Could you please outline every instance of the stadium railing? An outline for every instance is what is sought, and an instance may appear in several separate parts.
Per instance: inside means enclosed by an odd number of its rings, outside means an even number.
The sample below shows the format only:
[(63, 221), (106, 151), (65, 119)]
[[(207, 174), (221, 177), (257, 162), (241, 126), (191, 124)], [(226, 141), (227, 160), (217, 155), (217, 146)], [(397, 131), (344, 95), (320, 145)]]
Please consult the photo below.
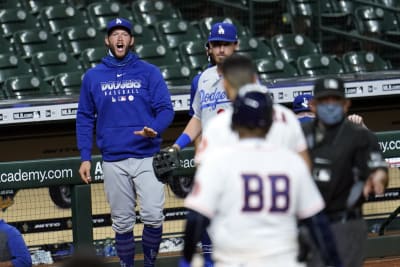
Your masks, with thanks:
[[(78, 172), (80, 161), (79, 157), (69, 157), (65, 158), (60, 158), (24, 161), (0, 162), (0, 172), (1, 190), (6, 190), (11, 189), (15, 190), (53, 186), (60, 185), (67, 185), (71, 187), (71, 198), (73, 242), (75, 248), (93, 244), (93, 220), (91, 202), (91, 196), (90, 185), (83, 184), (80, 178)], [(397, 245), (400, 241), (400, 235), (383, 235), (385, 229), (380, 229), (381, 235), (368, 238), (367, 257), (371, 258), (398, 255), (398, 247)], [(383, 149), (385, 158), (400, 158), (400, 131), (393, 131), (389, 132), (381, 132), (377, 133), (380, 144)], [(187, 162), (193, 159), (194, 152), (193, 148), (188, 148), (183, 151), (181, 157), (181, 167), (174, 171), (174, 177), (188, 176), (193, 175), (195, 168), (193, 164), (187, 164)], [(31, 176), (28, 174), (50, 171), (56, 172), (64, 169), (68, 174), (64, 175), (60, 173), (53, 179), (41, 179), (37, 176)], [(384, 200), (399, 200), (400, 188), (393, 188), (388, 191), (388, 195), (376, 197), (375, 201)], [(96, 168), (92, 168), (93, 183), (101, 183), (103, 180), (102, 176), (95, 172)], [(101, 162), (101, 156), (94, 156), (92, 160), (92, 166), (98, 166)], [(388, 219), (381, 224), (381, 228), (385, 228), (395, 216), (390, 215)], [(19, 179), (10, 179), (9, 174), (18, 174)], [(396, 208), (394, 213), (398, 212)]]

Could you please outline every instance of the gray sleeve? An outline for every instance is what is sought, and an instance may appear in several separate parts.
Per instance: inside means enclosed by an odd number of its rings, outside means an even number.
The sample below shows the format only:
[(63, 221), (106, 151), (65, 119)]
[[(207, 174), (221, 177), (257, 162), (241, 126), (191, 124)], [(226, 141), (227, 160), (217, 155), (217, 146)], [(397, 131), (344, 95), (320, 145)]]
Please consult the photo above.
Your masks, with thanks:
[(193, 113), (194, 111), (193, 116), (201, 121), (201, 100), (199, 90), (197, 90), (195, 94), (194, 99), (192, 105)]

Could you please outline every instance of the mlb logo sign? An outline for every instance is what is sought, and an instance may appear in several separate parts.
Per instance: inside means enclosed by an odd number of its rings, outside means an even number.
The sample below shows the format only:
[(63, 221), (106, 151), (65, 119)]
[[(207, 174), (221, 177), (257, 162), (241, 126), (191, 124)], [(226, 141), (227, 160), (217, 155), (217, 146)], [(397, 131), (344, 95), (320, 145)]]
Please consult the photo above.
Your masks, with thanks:
[(119, 102), (125, 102), (127, 100), (126, 96), (119, 96), (118, 99)]

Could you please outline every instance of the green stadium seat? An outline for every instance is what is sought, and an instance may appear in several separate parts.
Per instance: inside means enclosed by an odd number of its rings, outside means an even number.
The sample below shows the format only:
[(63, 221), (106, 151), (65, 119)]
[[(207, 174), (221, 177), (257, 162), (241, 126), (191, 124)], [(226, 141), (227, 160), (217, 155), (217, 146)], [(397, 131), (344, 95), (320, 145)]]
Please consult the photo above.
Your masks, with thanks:
[(162, 44), (154, 43), (155, 44), (137, 45), (135, 48), (136, 54), (137, 52), (138, 57), (150, 63), (160, 67), (160, 66), (173, 65), (181, 64), (181, 62), (178, 55), (173, 51)]
[(67, 53), (62, 51), (49, 51), (45, 52), (39, 52), (33, 55), (31, 63), (36, 74), (45, 81), (49, 81), (53, 80), (56, 75), (61, 73), (68, 72), (78, 71), (82, 69), (82, 67), (78, 60), (77, 60)]
[(105, 32), (108, 22), (117, 17), (121, 17), (133, 21), (133, 16), (131, 12), (121, 4), (119, 2), (113, 1), (112, 2), (98, 1), (99, 2), (92, 3), (87, 6), (87, 11), (90, 24), (99, 30)]
[(9, 9), (4, 9), (0, 10), (0, 31), (2, 36), (7, 38), (11, 38), (14, 33), (21, 30), (40, 28), (40, 24), (38, 20), (31, 14), (22, 8), (11, 8)]
[(14, 54), (15, 53), (4, 53), (0, 54), (0, 84), (2, 84), (7, 78), (15, 76), (22, 75), (20, 74), (32, 73), (32, 69), (31, 66), (22, 59)]
[(132, 31), (134, 38), (135, 45), (136, 44), (145, 44), (157, 42), (159, 41), (156, 35), (154, 28), (149, 28), (151, 27), (146, 26), (136, 23), (134, 23), (133, 26)]
[[(317, 27), (314, 26), (318, 23), (317, 19), (318, 13), (318, 1), (320, 1), (321, 15), (321, 22), (323, 25), (332, 27), (347, 31), (350, 26), (353, 26), (351, 12), (344, 11), (337, 0), (288, 0), (287, 3), (288, 16), (292, 27), (292, 32), (306, 35), (316, 39), (317, 37)], [(332, 38), (336, 38), (335, 36), (329, 33)]]
[(59, 94), (71, 95), (75, 94), (79, 95), (83, 77), (84, 73), (83, 71), (78, 71), (74, 72), (62, 73), (55, 76), (54, 81), (54, 87), (58, 95)]
[(42, 8), (54, 5), (63, 4), (67, 4), (68, 2), (68, 0), (23, 0), (21, 1), (25, 1), (25, 8), (31, 13), (35, 15), (35, 16), (38, 15), (38, 14)]
[(161, 66), (159, 67), (165, 81), (169, 87), (172, 86), (181, 86), (190, 85), (191, 81), (191, 77), (192, 77), (190, 69), (187, 66), (183, 65), (171, 65), (167, 66)]
[(162, 43), (169, 48), (174, 49), (178, 49), (179, 44), (183, 42), (188, 41), (203, 40), (203, 39), (199, 31), (192, 25), (188, 22), (183, 20), (177, 19), (171, 20), (166, 20), (156, 23), (156, 32)]
[(181, 56), (183, 63), (188, 66), (192, 71), (197, 72), (201, 71), (209, 64), (208, 59), (206, 53), (206, 49), (204, 41), (188, 41), (180, 43), (179, 48), (179, 53)]
[(391, 69), (391, 64), (383, 59), (377, 54), (373, 52), (363, 51), (351, 51), (346, 53), (342, 57), (342, 62), (346, 73), (353, 73), (366, 72), (381, 71)]
[(164, 20), (178, 19), (182, 19), (182, 16), (179, 10), (174, 7), (171, 3), (167, 1), (155, 0), (140, 0), (132, 2), (131, 9), (135, 20), (141, 24), (152, 27), (158, 22)]
[(57, 38), (50, 34), (46, 31), (42, 29), (38, 28), (36, 29), (31, 29), (18, 31), (13, 34), (14, 44), (16, 52), (24, 59), (30, 59), (34, 53), (38, 52), (54, 50), (58, 50), (63, 49)]
[(0, 100), (4, 100), (8, 98), (6, 93), (5, 90), (4, 91), (1, 87), (0, 89)]
[(89, 48), (82, 51), (81, 55), (81, 59), (83, 67), (86, 70), (90, 68), (94, 67), (99, 63), (100, 63), (102, 58), (105, 56), (106, 56), (107, 51), (105, 47), (92, 47), (94, 48)]
[(40, 10), (40, 19), (42, 24), (45, 29), (49, 31), (53, 34), (59, 34), (63, 28), (74, 26), (82, 26), (89, 23), (88, 21), (82, 12), (74, 7), (70, 5), (58, 4), (60, 5), (55, 5), (44, 7)]
[(323, 75), (336, 74), (340, 74), (344, 72), (343, 66), (342, 65), (337, 58), (331, 55), (323, 54), (312, 54), (314, 55), (302, 56), (297, 59), (297, 67), (299, 75), (306, 76), (314, 76)]
[(360, 34), (370, 36), (387, 39), (388, 41), (397, 42), (400, 40), (400, 22), (397, 17), (395, 13), (389, 12), (377, 7), (358, 7), (354, 12), (355, 21), (357, 30)]
[(93, 27), (88, 25), (82, 25), (80, 26), (73, 26), (65, 28), (61, 31), (62, 42), (67, 52), (68, 52), (75, 56), (79, 56), (82, 52), (84, 50), (88, 48), (95, 47), (99, 46), (104, 43), (104, 35), (98, 31)]
[[(204, 13), (207, 12), (208, 2), (209, 1), (198, 1), (178, 0), (171, 0), (171, 2), (175, 8), (176, 7), (180, 11), (182, 15), (185, 20), (198, 20), (204, 17)], [(205, 11), (206, 12), (201, 12), (201, 11)]]
[(276, 35), (271, 38), (271, 46), (275, 55), (281, 58), (285, 61), (291, 63), (295, 62), (298, 57), (306, 55), (317, 54), (319, 53), (319, 49), (317, 45), (313, 42), (312, 42), (310, 38), (304, 35), (298, 34), (287, 33), (285, 34), (280, 34)]
[(202, 19), (197, 22), (199, 28), (204, 39), (207, 40), (209, 33), (211, 29), (212, 25), (218, 22), (224, 22), (234, 24), (237, 30), (238, 36), (238, 37), (247, 36), (251, 36), (250, 30), (236, 19), (229, 17), (207, 17)]
[(38, 77), (31, 74), (27, 74), (8, 78), (4, 83), (3, 88), (6, 93), (8, 98), (13, 99), (21, 99), (50, 96), (51, 95), (55, 95), (55, 93), (50, 85), (45, 82)]
[(400, 1), (396, 0), (375, 0), (376, 4), (379, 4), (385, 7), (394, 8), (395, 8), (399, 9), (400, 7)]
[(0, 9), (4, 9), (17, 8), (24, 8), (24, 5), (23, 0), (4, 0), (0, 1)]
[(278, 58), (272, 57), (267, 58), (259, 59), (255, 60), (256, 69), (260, 79), (263, 81), (268, 81), (268, 80), (288, 78), (298, 76), (298, 73), (295, 67), (288, 63)]
[(239, 53), (247, 54), (248, 55), (254, 59), (261, 58), (269, 57), (273, 56), (273, 54), (272, 49), (263, 42), (257, 39), (252, 37), (242, 36), (243, 37), (239, 37), (239, 41), (237, 51)]
[(0, 35), (0, 47), (2, 47), (4, 53), (10, 52), (14, 52), (14, 47), (9, 40), (4, 37)]

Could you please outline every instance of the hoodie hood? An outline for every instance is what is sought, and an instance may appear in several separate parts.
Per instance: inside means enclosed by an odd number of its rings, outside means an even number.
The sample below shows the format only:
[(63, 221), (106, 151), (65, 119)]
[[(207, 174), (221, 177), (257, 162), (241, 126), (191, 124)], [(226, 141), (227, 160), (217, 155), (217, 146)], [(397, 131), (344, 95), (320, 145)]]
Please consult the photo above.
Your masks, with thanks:
[(118, 59), (115, 57), (110, 53), (108, 53), (108, 55), (102, 58), (102, 63), (111, 68), (117, 68), (125, 66), (129, 64), (132, 64), (133, 62), (138, 60), (138, 56), (131, 52), (128, 52), (128, 53), (124, 58), (120, 59)]

